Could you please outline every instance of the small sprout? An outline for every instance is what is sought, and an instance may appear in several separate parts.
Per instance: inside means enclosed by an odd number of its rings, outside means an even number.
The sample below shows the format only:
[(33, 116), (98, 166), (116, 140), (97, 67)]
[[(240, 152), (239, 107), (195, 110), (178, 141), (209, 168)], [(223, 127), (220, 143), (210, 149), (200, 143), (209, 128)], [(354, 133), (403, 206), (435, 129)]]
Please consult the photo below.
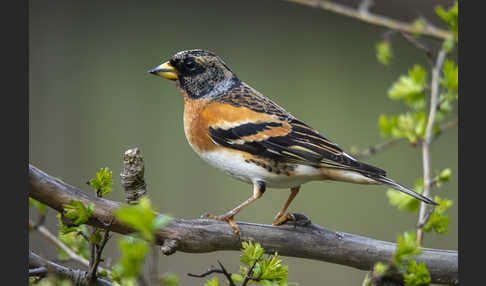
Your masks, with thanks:
[(102, 197), (108, 194), (112, 191), (111, 187), (113, 183), (112, 177), (112, 173), (107, 166), (106, 168), (101, 168), (96, 174), (96, 178), (90, 180), (89, 183), (95, 190), (97, 195), (100, 197)]
[(256, 260), (260, 260), (263, 254), (264, 254), (264, 250), (259, 243), (254, 243), (251, 241), (247, 241), (249, 242), (243, 242), (242, 245), (242, 253), (240, 257), (240, 261), (244, 264), (248, 266), (251, 266)]
[[(85, 238), (77, 233), (80, 232), (87, 233), (88, 229), (85, 225), (82, 225), (78, 227), (73, 227), (73, 231), (65, 232), (61, 229), (58, 235), (58, 239), (77, 254), (84, 258), (88, 259), (90, 255), (89, 250), (89, 243)], [(68, 255), (60, 248), (58, 248), (58, 259), (69, 259)]]
[(70, 200), (69, 204), (64, 204), (63, 207), (63, 215), (72, 222), (73, 225), (78, 226), (82, 224), (86, 223), (93, 213), (94, 211), (94, 204), (90, 203), (87, 208), (85, 206), (81, 201), (77, 200)]
[(431, 278), (427, 268), (424, 262), (420, 261), (418, 265), (415, 261), (411, 259), (409, 262), (408, 266), (406, 267), (407, 273), (404, 274), (404, 278), (405, 286), (425, 286), (430, 284), (431, 280)]
[(389, 266), (381, 262), (378, 262), (374, 265), (373, 270), (373, 276), (375, 276), (384, 275), (387, 270), (388, 270)]
[(160, 278), (160, 282), (162, 286), (175, 286), (179, 285), (180, 277), (173, 273), (166, 273)]
[(58, 225), (60, 229), (60, 233), (62, 234), (66, 234), (72, 232), (78, 232), (79, 228), (76, 226), (71, 225), (67, 225), (63, 222), (63, 218), (61, 214), (59, 214), (57, 215), (58, 221)]
[(421, 65), (415, 64), (408, 72), (408, 76), (401, 76), (398, 81), (394, 83), (388, 91), (388, 96), (393, 100), (404, 100), (406, 104), (407, 104), (414, 109), (422, 109), (425, 105), (425, 99), (423, 91), (426, 86), (427, 78), (427, 73)]
[(454, 47), (455, 41), (454, 37), (450, 37), (445, 40), (444, 41), (442, 45), (442, 49), (443, 49), (447, 52), (451, 52)]
[(102, 240), (102, 238), (100, 230), (96, 230), (93, 234), (90, 235), (88, 239), (89, 241), (90, 242), (95, 244), (99, 244)]
[(453, 205), (453, 201), (451, 200), (440, 198), (439, 196), (435, 196), (434, 200), (440, 205), (434, 208), (434, 212), (430, 216), (427, 223), (424, 225), (423, 230), (426, 232), (430, 232), (433, 230), (438, 234), (444, 234), (449, 232), (448, 225), (449, 227), (449, 216), (444, 212), (448, 209)]
[(102, 277), (107, 277), (108, 273), (105, 269), (101, 269), (103, 270), (98, 271), (97, 276)]
[(378, 42), (375, 47), (376, 51), (376, 55), (377, 59), (381, 64), (385, 65), (389, 65), (390, 61), (392, 57), (391, 45), (389, 41), (384, 40), (379, 42)]
[(117, 282), (121, 281), (126, 278), (133, 278), (139, 276), (141, 272), (141, 267), (145, 259), (146, 255), (149, 250), (149, 245), (144, 241), (128, 236), (121, 238), (119, 242), (119, 247), (121, 254), (120, 259), (117, 264), (112, 267), (111, 278)]
[(204, 284), (204, 286), (219, 286), (220, 284), (219, 285), (219, 281), (218, 277), (214, 276), (216, 277), (213, 277)]
[(383, 136), (388, 137), (407, 139), (411, 144), (415, 144), (424, 137), (427, 120), (424, 110), (418, 111), (405, 113), (398, 116), (389, 116), (381, 115), (379, 119), (379, 125), (381, 132)]
[(444, 183), (449, 182), (451, 177), (451, 173), (452, 173), (450, 168), (447, 168), (443, 170), (434, 178), (435, 185), (438, 187), (441, 187), (441, 184)]
[(46, 211), (46, 205), (30, 197), (29, 198), (29, 206), (31, 206), (37, 209), (40, 215), (45, 215)]
[(453, 34), (455, 42), (456, 41), (458, 40), (458, 1), (455, 1), (452, 7), (451, 7), (447, 10), (446, 10), (441, 6), (440, 5), (435, 8), (436, 14), (446, 23)]
[(422, 251), (418, 244), (416, 240), (416, 232), (405, 232), (404, 234), (399, 236), (397, 240), (397, 248), (395, 252), (393, 260), (393, 264), (399, 269), (404, 269), (404, 263), (409, 259), (422, 253)]
[(244, 277), (242, 275), (234, 273), (235, 274), (231, 274), (231, 278), (234, 283), (238, 283), (243, 281), (244, 279)]
[(413, 24), (412, 24), (415, 30), (412, 34), (416, 37), (419, 37), (423, 31), (426, 25), (423, 19), (419, 18), (415, 20), (414, 20)]
[(458, 86), (458, 66), (451, 60), (446, 60), (444, 63), (442, 71), (443, 73), (443, 77), (440, 81), (441, 85), (451, 92), (457, 92)]

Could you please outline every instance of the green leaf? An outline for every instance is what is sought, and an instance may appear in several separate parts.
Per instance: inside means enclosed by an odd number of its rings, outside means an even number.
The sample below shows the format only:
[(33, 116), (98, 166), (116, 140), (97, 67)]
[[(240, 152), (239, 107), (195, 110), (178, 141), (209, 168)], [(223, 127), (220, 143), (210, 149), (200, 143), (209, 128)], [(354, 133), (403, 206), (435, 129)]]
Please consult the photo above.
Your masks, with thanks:
[(394, 116), (392, 116), (380, 115), (378, 124), (380, 130), (383, 137), (388, 137), (392, 136), (392, 133), (395, 128), (397, 128), (398, 122), (398, 117)]
[(247, 242), (242, 242), (242, 253), (240, 256), (240, 261), (244, 264), (248, 266), (252, 266), (255, 261), (255, 260), (259, 260), (262, 256), (264, 252), (264, 250), (258, 242), (254, 244), (251, 240)]
[(383, 40), (383, 41), (378, 42), (375, 47), (376, 51), (376, 55), (377, 59), (381, 64), (385, 65), (389, 65), (390, 61), (392, 57), (391, 45), (389, 41), (387, 41)]
[(97, 276), (102, 277), (106, 277), (108, 276), (108, 272), (104, 269), (100, 270), (99, 269)]
[(120, 260), (118, 262), (113, 268), (112, 275), (112, 279), (120, 281), (124, 278), (133, 278), (139, 276), (141, 272), (141, 267), (146, 257), (146, 255), (149, 250), (149, 245), (145, 241), (126, 236), (119, 240), (119, 247), (121, 254)]
[(288, 275), (288, 267), (282, 265), (282, 261), (277, 253), (273, 254), (275, 255), (270, 256), (270, 258), (264, 259), (261, 263), (261, 273), (259, 277), (262, 279), (274, 281), (284, 280), (285, 281)]
[(73, 225), (77, 225), (78, 226), (87, 222), (89, 218), (90, 218), (94, 211), (94, 204), (92, 203), (91, 202), (87, 209), (84, 204), (80, 201), (76, 200), (70, 200), (69, 204), (64, 204), (63, 207), (63, 215), (71, 221)]
[(240, 260), (246, 266), (240, 266), (240, 274), (234, 278), (237, 280), (246, 276), (250, 267), (254, 265), (252, 276), (260, 279), (257, 284), (271, 285), (288, 286), (287, 280), (288, 272), (288, 266), (282, 264), (282, 261), (277, 253), (274, 254), (265, 258), (263, 257), (264, 251), (260, 244), (249, 241), (250, 242), (243, 242), (242, 245)]
[(424, 225), (423, 230), (426, 232), (430, 232), (433, 230), (438, 234), (444, 234), (449, 232), (448, 225), (449, 227), (449, 217), (446, 213), (447, 209), (449, 209), (453, 204), (453, 200), (444, 199), (436, 195), (434, 199), (439, 205), (434, 208), (434, 212), (430, 216), (428, 222)]
[(413, 24), (412, 24), (415, 30), (417, 30), (412, 33), (414, 37), (419, 37), (423, 31), (426, 25), (426, 24), (423, 19), (419, 18), (415, 20), (414, 20)]
[(453, 34), (455, 40), (457, 41), (458, 37), (458, 3), (459, 2), (455, 1), (452, 7), (451, 7), (447, 10), (446, 10), (441, 6), (436, 6), (435, 10), (437, 15), (445, 22), (446, 22), (449, 27), (450, 30)]
[(431, 280), (431, 278), (427, 268), (424, 262), (420, 261), (418, 265), (417, 265), (416, 261), (412, 260), (409, 260), (409, 263), (406, 269), (409, 272), (404, 274), (404, 281), (406, 286), (425, 286), (430, 284)]
[(90, 185), (94, 188), (98, 196), (102, 197), (108, 194), (112, 191), (111, 187), (113, 183), (112, 177), (112, 173), (107, 166), (103, 169), (102, 167), (96, 174), (96, 178), (92, 179), (89, 181)]
[[(61, 230), (58, 234), (58, 239), (77, 254), (87, 259), (88, 259), (90, 255), (89, 248), (89, 244), (83, 236), (76, 234), (80, 231), (87, 234), (88, 228), (84, 225), (73, 228), (75, 229), (71, 231), (66, 233)], [(58, 249), (58, 259), (69, 259), (68, 255), (60, 248), (56, 248)]]
[(154, 232), (159, 228), (168, 223), (171, 219), (170, 217), (162, 215), (156, 217), (156, 213), (151, 207), (151, 203), (149, 197), (142, 197), (137, 205), (125, 205), (118, 209), (114, 211), (116, 218), (125, 224), (133, 228), (141, 233), (142, 237), (146, 239), (152, 243), (154, 239)]
[(238, 274), (231, 274), (231, 278), (233, 282), (238, 283), (242, 281), (243, 281), (244, 277), (242, 275)]
[[(406, 210), (412, 213), (416, 212), (419, 208), (420, 205), (420, 201), (410, 196), (396, 190), (392, 189), (387, 189), (387, 196), (391, 205), (397, 207), (401, 211)], [(423, 192), (423, 178), (418, 178), (420, 179), (415, 180), (414, 191), (420, 194)]]
[(442, 50), (443, 48), (446, 52), (450, 52), (454, 47), (455, 42), (455, 38), (453, 37), (445, 39), (442, 45)]
[(408, 105), (414, 109), (419, 109), (424, 108), (425, 104), (425, 98), (423, 92), (426, 85), (427, 75), (425, 71), (421, 65), (415, 64), (408, 72), (408, 76), (401, 76), (398, 81), (394, 83), (391, 87), (388, 92), (388, 96), (393, 100), (404, 100)]
[(389, 266), (381, 262), (376, 262), (373, 268), (373, 276), (377, 276), (385, 274), (386, 271), (388, 271)]
[(441, 185), (441, 183), (449, 182), (451, 177), (451, 174), (452, 172), (450, 168), (447, 168), (443, 170), (434, 178), (434, 180), (436, 183), (437, 187), (440, 187)]
[(89, 240), (91, 243), (98, 244), (100, 243), (102, 239), (101, 232), (102, 231), (98, 230), (94, 232), (94, 233), (89, 236)]
[(399, 269), (404, 269), (403, 263), (409, 259), (422, 253), (422, 251), (418, 244), (416, 240), (416, 232), (405, 232), (404, 234), (399, 236), (397, 240), (397, 248), (395, 252), (393, 260), (393, 264)]
[(161, 277), (160, 281), (162, 285), (163, 286), (176, 286), (178, 285), (180, 280), (179, 276), (173, 273), (166, 273)]
[(458, 87), (458, 67), (453, 60), (446, 60), (444, 63), (442, 72), (444, 77), (442, 78), (440, 82), (442, 86), (446, 88), (450, 91), (457, 91)]
[(77, 226), (67, 226), (63, 223), (61, 214), (59, 214), (57, 215), (58, 221), (58, 225), (60, 229), (61, 234), (66, 234), (72, 232), (77, 232), (79, 231), (79, 227)]
[(29, 198), (29, 206), (32, 207), (36, 208), (41, 215), (45, 215), (46, 213), (46, 205), (30, 197)]
[(218, 277), (212, 277), (211, 279), (207, 281), (204, 285), (207, 286), (219, 286), (219, 282)]
[(381, 131), (383, 135), (389, 135), (389, 137), (407, 139), (410, 143), (415, 144), (420, 139), (424, 138), (427, 120), (424, 110), (412, 112), (414, 113), (409, 112), (402, 114), (397, 117), (395, 116), (391, 116), (387, 118), (380, 116), (379, 122)]

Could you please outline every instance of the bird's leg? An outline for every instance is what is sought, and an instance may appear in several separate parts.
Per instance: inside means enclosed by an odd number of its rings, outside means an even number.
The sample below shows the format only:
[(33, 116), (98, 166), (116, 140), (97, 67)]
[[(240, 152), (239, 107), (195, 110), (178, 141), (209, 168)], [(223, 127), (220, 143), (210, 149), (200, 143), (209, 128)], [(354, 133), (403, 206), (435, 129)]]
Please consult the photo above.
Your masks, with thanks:
[(208, 218), (221, 221), (225, 221), (233, 228), (235, 235), (238, 235), (240, 229), (234, 220), (234, 216), (251, 203), (262, 196), (265, 191), (265, 184), (261, 181), (254, 183), (253, 188), (253, 195), (244, 202), (239, 205), (225, 214), (220, 216), (215, 216), (207, 213), (202, 216), (204, 218)]
[(286, 202), (282, 208), (275, 217), (272, 225), (277, 226), (282, 224), (288, 220), (292, 220), (294, 219), (292, 214), (288, 213), (286, 213), (287, 209), (293, 200), (299, 192), (300, 188), (300, 186), (292, 188), (291, 187), (291, 192)]

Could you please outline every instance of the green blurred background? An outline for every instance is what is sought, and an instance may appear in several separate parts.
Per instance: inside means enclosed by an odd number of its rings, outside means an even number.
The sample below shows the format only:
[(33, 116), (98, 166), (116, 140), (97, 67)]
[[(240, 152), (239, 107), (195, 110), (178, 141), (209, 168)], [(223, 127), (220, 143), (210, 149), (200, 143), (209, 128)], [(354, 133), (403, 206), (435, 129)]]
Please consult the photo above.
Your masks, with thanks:
[[(249, 197), (252, 187), (233, 179), (204, 163), (186, 143), (182, 123), (183, 103), (174, 83), (149, 75), (146, 71), (166, 60), (178, 51), (197, 48), (207, 49), (222, 57), (239, 77), (349, 151), (353, 145), (362, 148), (382, 142), (376, 122), (380, 114), (397, 114), (407, 109), (403, 104), (389, 100), (385, 94), (393, 82), (415, 63), (427, 64), (422, 53), (398, 37), (393, 40), (394, 55), (391, 66), (385, 67), (377, 62), (374, 47), (385, 29), (320, 10), (280, 1), (30, 1), (30, 21), (29, 92), (30, 162), (44, 171), (87, 191), (86, 181), (101, 167), (109, 166), (113, 171), (116, 186), (109, 199), (123, 201), (118, 175), (122, 169), (122, 153), (129, 148), (138, 146), (145, 157), (147, 188), (157, 210), (181, 218), (190, 219), (198, 217), (205, 211), (221, 214)], [(416, 216), (401, 212), (389, 205), (384, 187), (355, 185), (335, 182), (313, 182), (305, 185), (290, 210), (308, 215), (314, 222), (324, 227), (383, 240), (395, 241), (398, 234), (415, 226)], [(449, 167), (453, 170), (452, 181), (436, 192), (457, 202), (450, 210), (450, 234), (443, 236), (426, 234), (423, 246), (456, 250), (458, 243), (457, 180), (458, 140), (457, 128), (452, 128), (432, 145), (432, 166), (434, 171)], [(343, 266), (303, 259), (285, 257), (284, 261), (290, 264), (289, 280), (304, 285), (361, 285), (365, 272)], [(181, 285), (202, 285), (204, 281), (185, 276), (187, 272), (202, 273), (218, 259), (235, 272), (239, 264), (239, 252), (222, 252), (199, 254), (178, 253), (160, 258), (160, 273), (171, 271), (181, 276)], [(410, 187), (422, 173), (421, 152), (403, 142), (364, 161), (388, 170), (390, 177)], [(449, 8), (452, 1), (396, 1), (375, 1), (374, 12), (409, 21), (421, 15), (436, 25), (442, 24), (432, 11), (437, 3)], [(287, 197), (288, 191), (270, 189), (263, 198), (240, 213), (237, 220), (269, 224)], [(48, 258), (55, 258), (55, 249), (39, 235), (30, 234), (30, 247)], [(117, 259), (116, 237), (108, 246), (106, 254)], [(55, 213), (51, 210), (47, 221), (51, 231), (56, 229)], [(358, 1), (339, 1), (356, 6)]]

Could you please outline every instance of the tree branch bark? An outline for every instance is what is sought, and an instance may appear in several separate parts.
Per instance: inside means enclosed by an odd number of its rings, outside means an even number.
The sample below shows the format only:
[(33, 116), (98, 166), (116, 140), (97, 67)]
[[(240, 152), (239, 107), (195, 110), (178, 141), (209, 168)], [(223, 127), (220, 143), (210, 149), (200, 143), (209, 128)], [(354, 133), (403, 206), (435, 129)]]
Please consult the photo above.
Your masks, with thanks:
[(335, 2), (323, 0), (286, 0), (286, 1), (308, 6), (322, 9), (363, 21), (364, 22), (388, 28), (394, 30), (410, 33), (415, 33), (434, 38), (444, 40), (452, 37), (452, 35), (449, 31), (438, 28), (426, 23), (423, 28), (418, 28), (412, 24), (392, 19), (386, 16), (376, 15), (371, 13), (366, 10), (352, 8)]
[[(232, 230), (226, 223), (213, 220), (199, 219), (190, 220), (174, 219), (167, 225), (156, 232), (156, 244), (163, 245), (165, 240), (176, 241), (174, 250), (190, 253), (201, 253), (222, 250), (240, 250), (242, 241), (254, 240), (260, 242), (268, 253), (278, 252), (280, 255), (311, 259), (344, 265), (363, 270), (371, 270), (374, 264), (379, 261), (386, 262), (390, 260), (396, 248), (396, 244), (323, 228), (314, 224), (307, 226), (282, 225), (277, 227), (243, 222), (237, 222), (241, 229), (240, 236), (235, 236)], [(62, 206), (72, 200), (79, 200), (85, 204), (94, 203), (95, 207), (93, 215), (88, 224), (102, 227), (98, 221), (110, 221), (114, 218), (113, 211), (121, 206), (121, 203), (97, 197), (76, 188), (43, 172), (34, 166), (29, 165), (29, 196), (61, 212)], [(458, 284), (458, 253), (454, 251), (423, 248), (423, 253), (415, 259), (424, 262), (429, 270), (433, 283), (448, 284)], [(110, 230), (124, 235), (134, 231), (115, 219)]]

